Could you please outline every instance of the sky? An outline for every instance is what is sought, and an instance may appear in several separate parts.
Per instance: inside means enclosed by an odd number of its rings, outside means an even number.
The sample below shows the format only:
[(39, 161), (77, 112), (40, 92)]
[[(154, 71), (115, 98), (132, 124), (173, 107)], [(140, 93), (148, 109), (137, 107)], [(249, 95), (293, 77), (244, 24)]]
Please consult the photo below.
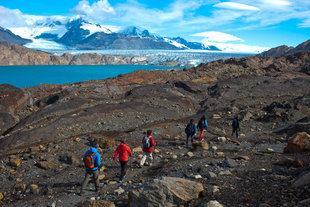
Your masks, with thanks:
[(210, 0), (92, 0), (33, 0), (29, 1), (21, 0), (0, 0), (0, 26), (9, 29), (26, 26), (43, 17), (56, 16), (60, 18), (71, 17), (79, 15), (94, 23), (118, 27), (123, 26), (138, 26), (165, 37), (176, 37), (180, 36), (188, 41), (196, 41), (223, 47), (266, 48), (273, 48), (281, 45), (296, 46), (310, 38), (310, 0), (234, 0), (230, 1)]

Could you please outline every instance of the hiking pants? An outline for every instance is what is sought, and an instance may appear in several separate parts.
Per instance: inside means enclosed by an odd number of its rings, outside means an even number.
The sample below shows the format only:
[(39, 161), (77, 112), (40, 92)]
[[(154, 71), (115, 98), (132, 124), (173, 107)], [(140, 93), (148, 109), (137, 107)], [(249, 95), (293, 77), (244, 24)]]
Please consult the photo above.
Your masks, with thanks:
[(200, 143), (203, 139), (203, 135), (204, 129), (200, 129), (200, 132), (199, 141)]
[(236, 138), (238, 138), (238, 128), (233, 127), (232, 135), (231, 135), (232, 137), (235, 131), (236, 133)]
[(83, 183), (82, 182), (81, 192), (85, 192), (84, 191), (86, 187), (86, 186), (90, 180), (91, 176), (92, 176), (93, 181), (95, 185), (96, 191), (100, 190), (99, 189), (99, 180), (98, 175), (99, 177), (99, 171), (97, 170), (92, 171), (88, 170), (86, 170), (85, 177)]
[(186, 145), (188, 145), (189, 139), (190, 137), (191, 139), (191, 143), (193, 143), (194, 138), (194, 134), (187, 134)]
[(152, 152), (144, 152), (143, 150), (143, 156), (140, 162), (140, 164), (141, 168), (144, 164), (148, 156), (150, 159), (150, 165), (152, 165), (153, 159)]
[(121, 169), (120, 180), (122, 180), (126, 174), (127, 161), (120, 161)]

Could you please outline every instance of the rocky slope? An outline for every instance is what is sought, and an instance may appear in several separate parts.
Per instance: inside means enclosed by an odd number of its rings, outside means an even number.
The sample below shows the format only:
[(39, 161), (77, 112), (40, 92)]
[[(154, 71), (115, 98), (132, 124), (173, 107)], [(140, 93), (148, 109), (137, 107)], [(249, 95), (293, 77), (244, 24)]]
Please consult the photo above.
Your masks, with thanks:
[(257, 55), (258, 57), (262, 58), (275, 57), (279, 57), (284, 55), (288, 55), (300, 52), (306, 52), (310, 51), (310, 40), (308, 40), (300, 44), (294, 48), (295, 47), (289, 47), (285, 45), (280, 46), (275, 48), (273, 48), (267, 51)]
[[(262, 59), (254, 56), (238, 59), (220, 60), (189, 69), (138, 71), (114, 78), (61, 85), (44, 85), (19, 89), (9, 85), (1, 85), (0, 96), (0, 127), (1, 131), (0, 146), (1, 164), (0, 162), (2, 204), (6, 206), (52, 206), (73, 206), (86, 199), (94, 198), (99, 203), (108, 200), (118, 206), (134, 206), (140, 203), (142, 207), (147, 202), (156, 207), (157, 197), (151, 196), (147, 199), (139, 189), (156, 189), (156, 185), (170, 179), (161, 177), (176, 177), (199, 182), (199, 197), (185, 198), (185, 191), (183, 199), (176, 198), (166, 191), (160, 191), (160, 200), (167, 200), (161, 205), (208, 206), (214, 200), (225, 206), (301, 206), (308, 204), (309, 184), (298, 185), (293, 181), (309, 169), (309, 152), (290, 154), (283, 154), (288, 138), (298, 131), (306, 131), (309, 127), (310, 101), (310, 52), (274, 58)], [(91, 184), (85, 196), (77, 196), (84, 173), (80, 158), (88, 147), (88, 139), (98, 139), (102, 148), (101, 154), (104, 167), (101, 172), (102, 189), (99, 194), (93, 193)], [(194, 118), (196, 123), (202, 115), (206, 115), (209, 127), (203, 144), (195, 144), (188, 148), (184, 144), (185, 139), (184, 128), (189, 119)], [(128, 173), (124, 183), (117, 183), (120, 163), (111, 161), (116, 145), (121, 137), (126, 137), (128, 145), (135, 151), (130, 159)], [(152, 129), (154, 138), (157, 142), (154, 165), (150, 167), (137, 168), (142, 153), (140, 148), (142, 135), (147, 129)], [(241, 136), (237, 139), (231, 136), (231, 119), (238, 115), (241, 121)], [(79, 206), (87, 206), (85, 202)], [(204, 190), (200, 193), (202, 184)], [(182, 180), (177, 183), (187, 182)]]
[(1, 26), (0, 28), (0, 41), (5, 41), (20, 45), (24, 45), (28, 43), (33, 42), (31, 40), (22, 38), (20, 36), (13, 34), (10, 30), (2, 28)]

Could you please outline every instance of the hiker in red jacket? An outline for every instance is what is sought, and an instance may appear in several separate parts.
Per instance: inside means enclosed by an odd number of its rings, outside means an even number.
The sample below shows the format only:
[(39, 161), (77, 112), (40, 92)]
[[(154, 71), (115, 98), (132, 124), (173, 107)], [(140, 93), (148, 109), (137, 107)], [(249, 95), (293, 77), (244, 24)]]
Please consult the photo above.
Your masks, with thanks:
[(128, 145), (125, 144), (125, 139), (122, 139), (120, 145), (118, 145), (115, 151), (113, 159), (115, 161), (116, 158), (119, 153), (119, 160), (121, 167), (121, 171), (120, 178), (119, 182), (122, 182), (124, 177), (125, 177), (126, 173), (126, 168), (128, 160), (128, 153), (130, 157), (132, 154), (132, 152)]
[(156, 146), (156, 142), (155, 142), (153, 137), (152, 136), (152, 130), (148, 130), (147, 132), (147, 136), (144, 136), (142, 140), (142, 144), (143, 156), (140, 162), (140, 166), (141, 168), (144, 164), (148, 156), (150, 159), (150, 166), (152, 165), (153, 159), (152, 153), (153, 151), (153, 146)]

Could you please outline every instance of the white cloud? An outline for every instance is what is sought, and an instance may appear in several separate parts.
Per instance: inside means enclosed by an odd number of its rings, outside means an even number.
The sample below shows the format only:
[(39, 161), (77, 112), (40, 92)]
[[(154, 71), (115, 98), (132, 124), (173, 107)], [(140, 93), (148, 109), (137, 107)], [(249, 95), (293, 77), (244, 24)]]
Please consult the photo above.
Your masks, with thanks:
[(257, 54), (270, 49), (270, 47), (266, 47), (254, 46), (242, 44), (235, 44), (221, 43), (209, 42), (208, 40), (204, 40), (203, 43), (206, 45), (213, 45), (219, 48), (220, 49), (224, 52), (235, 53), (250, 53)]
[(240, 10), (244, 10), (257, 11), (261, 10), (259, 8), (252, 6), (251, 6), (244, 4), (233, 2), (222, 2), (224, 3), (219, 3), (213, 6), (215, 7), (227, 9)]
[(282, 6), (290, 6), (292, 3), (290, 1), (284, 0), (261, 0), (262, 3), (266, 5)]
[(77, 6), (72, 9), (71, 8), (71, 12), (79, 15), (83, 15), (91, 19), (103, 20), (109, 17), (110, 16), (115, 14), (114, 8), (109, 4), (108, 0), (100, 0), (90, 5), (88, 0), (83, 0), (79, 2)]
[(27, 24), (25, 19), (22, 15), (22, 13), (20, 10), (16, 9), (13, 10), (0, 6), (0, 26), (5, 27), (3, 28), (8, 28), (12, 26), (12, 25), (17, 26), (26, 26)]
[(209, 32), (204, 32), (190, 35), (190, 36), (205, 37), (205, 41), (212, 42), (222, 42), (235, 41), (239, 41), (243, 42), (245, 41), (235, 36), (228, 34), (220, 32), (212, 31)]

